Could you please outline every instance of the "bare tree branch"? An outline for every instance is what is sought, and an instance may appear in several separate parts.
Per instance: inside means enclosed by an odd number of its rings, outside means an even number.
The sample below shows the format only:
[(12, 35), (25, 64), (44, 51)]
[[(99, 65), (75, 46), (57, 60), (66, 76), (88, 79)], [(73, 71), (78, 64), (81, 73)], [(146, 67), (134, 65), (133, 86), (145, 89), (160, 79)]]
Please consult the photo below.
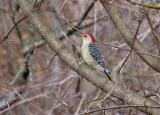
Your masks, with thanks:
[(145, 7), (159, 10), (160, 8), (160, 3), (145, 3), (141, 4), (143, 3), (134, 2), (131, 0), (126, 0), (132, 4), (137, 4), (137, 5)]
[(25, 16), (23, 17), (19, 20), (16, 22), (16, 23), (9, 31), (0, 42), (0, 44), (3, 43), (7, 38), (8, 40), (8, 38), (11, 33), (16, 27), (17, 25), (25, 19), (28, 17)]

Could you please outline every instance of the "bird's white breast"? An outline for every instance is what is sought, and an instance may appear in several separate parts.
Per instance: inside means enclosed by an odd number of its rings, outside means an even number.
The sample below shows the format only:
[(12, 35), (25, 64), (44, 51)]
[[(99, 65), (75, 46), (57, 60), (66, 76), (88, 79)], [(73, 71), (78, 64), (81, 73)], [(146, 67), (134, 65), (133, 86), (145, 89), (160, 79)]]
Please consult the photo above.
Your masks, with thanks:
[(87, 64), (91, 66), (95, 66), (97, 63), (96, 62), (90, 54), (89, 49), (89, 44), (85, 43), (84, 44), (83, 42), (81, 51), (83, 59)]

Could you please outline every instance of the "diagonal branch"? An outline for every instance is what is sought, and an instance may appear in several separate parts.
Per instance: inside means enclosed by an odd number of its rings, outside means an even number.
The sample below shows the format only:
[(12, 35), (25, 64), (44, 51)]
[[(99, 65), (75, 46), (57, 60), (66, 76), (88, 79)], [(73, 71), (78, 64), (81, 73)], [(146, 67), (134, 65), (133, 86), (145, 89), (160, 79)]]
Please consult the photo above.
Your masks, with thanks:
[(146, 14), (146, 17), (148, 22), (151, 29), (151, 31), (154, 37), (153, 38), (154, 41), (157, 46), (157, 47), (159, 51), (160, 54), (160, 40), (158, 36), (156, 34), (154, 30), (154, 28), (151, 21), (149, 14), (149, 12), (144, 13)]
[[(89, 6), (83, 15), (80, 19), (80, 20), (76, 26), (74, 27), (80, 29), (80, 27), (82, 23), (86, 18), (89, 13), (93, 7), (96, 1), (97, 0), (94, 0)], [(67, 32), (66, 35), (68, 36), (72, 34), (77, 30), (73, 28)], [(60, 37), (60, 40), (63, 40), (64, 38), (64, 36)]]
[[(102, 91), (107, 92), (114, 86), (113, 82), (108, 80), (102, 73), (99, 73), (95, 71), (87, 65), (84, 63), (83, 63), (80, 65), (78, 65), (76, 60), (77, 60), (73, 53), (71, 53), (69, 49), (65, 46), (64, 46), (60, 40), (56, 39), (55, 35), (47, 25), (45, 25), (44, 21), (43, 23), (40, 17), (37, 12), (32, 12), (32, 8), (31, 3), (25, 0), (17, 0), (20, 6), (27, 15), (33, 25), (39, 32), (44, 38), (43, 39), (47, 42), (51, 49), (55, 51), (56, 53), (60, 58), (62, 60), (75, 71), (83, 77), (94, 84), (96, 86), (102, 90)], [(158, 104), (150, 99), (145, 98), (141, 96), (130, 91), (126, 96), (125, 87), (124, 89), (121, 85), (117, 85), (113, 91), (112, 90), (112, 94), (117, 96), (117, 97), (121, 98), (130, 104), (136, 104), (149, 106), (153, 106), (158, 105)], [(158, 109), (152, 108), (147, 109), (147, 110), (143, 108), (137, 108), (140, 109), (142, 111), (154, 114), (159, 113), (160, 113), (160, 110)]]
[(140, 6), (147, 7), (148, 8), (155, 9), (159, 10), (160, 8), (160, 3), (148, 3), (150, 4), (144, 3), (143, 4), (141, 3), (134, 2), (131, 0), (126, 0), (132, 4), (136, 4)]

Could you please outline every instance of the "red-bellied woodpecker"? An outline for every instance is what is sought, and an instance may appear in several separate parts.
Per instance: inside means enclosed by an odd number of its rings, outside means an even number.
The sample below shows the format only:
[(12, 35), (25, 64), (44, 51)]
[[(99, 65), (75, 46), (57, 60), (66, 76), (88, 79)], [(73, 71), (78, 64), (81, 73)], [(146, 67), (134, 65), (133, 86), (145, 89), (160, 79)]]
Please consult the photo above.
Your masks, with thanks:
[(109, 79), (110, 80), (112, 81), (110, 73), (106, 66), (105, 61), (102, 54), (101, 49), (96, 45), (95, 40), (95, 39), (91, 33), (86, 33), (88, 34), (82, 34), (83, 42), (81, 47), (81, 51), (82, 57), (85, 62), (85, 63), (94, 68), (100, 69), (99, 70), (104, 72)]

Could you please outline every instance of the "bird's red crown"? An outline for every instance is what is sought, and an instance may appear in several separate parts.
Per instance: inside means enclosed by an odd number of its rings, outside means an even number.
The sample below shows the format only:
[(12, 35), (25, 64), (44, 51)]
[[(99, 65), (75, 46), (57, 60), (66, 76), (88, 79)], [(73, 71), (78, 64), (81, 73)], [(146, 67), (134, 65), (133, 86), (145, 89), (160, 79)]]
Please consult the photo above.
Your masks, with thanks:
[(87, 37), (88, 35), (91, 39), (91, 43), (95, 43), (95, 39), (91, 32), (89, 33), (83, 33), (84, 37), (85, 37), (89, 38)]
[(95, 39), (92, 33), (88, 33), (91, 38), (92, 43), (95, 43)]

